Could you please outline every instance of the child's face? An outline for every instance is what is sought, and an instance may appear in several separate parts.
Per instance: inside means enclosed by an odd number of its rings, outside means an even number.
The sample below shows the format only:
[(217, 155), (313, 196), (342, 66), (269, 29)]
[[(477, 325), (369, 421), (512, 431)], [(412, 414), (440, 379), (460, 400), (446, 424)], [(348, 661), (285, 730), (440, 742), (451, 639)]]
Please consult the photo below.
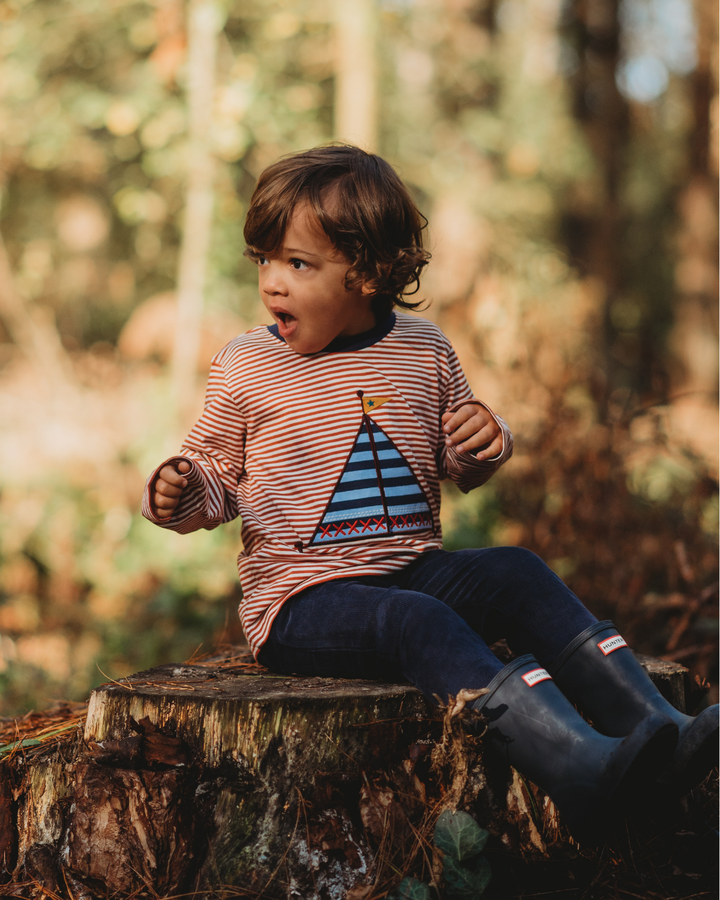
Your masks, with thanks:
[(260, 295), (263, 302), (279, 326), (279, 333), (292, 349), (302, 355), (319, 352), (338, 336), (351, 336), (371, 329), (376, 324), (372, 309), (371, 291), (364, 287), (348, 291), (343, 284), (349, 265), (347, 259), (337, 251), (312, 214), (303, 206), (299, 206), (291, 218), (282, 245), (272, 256), (257, 256)]

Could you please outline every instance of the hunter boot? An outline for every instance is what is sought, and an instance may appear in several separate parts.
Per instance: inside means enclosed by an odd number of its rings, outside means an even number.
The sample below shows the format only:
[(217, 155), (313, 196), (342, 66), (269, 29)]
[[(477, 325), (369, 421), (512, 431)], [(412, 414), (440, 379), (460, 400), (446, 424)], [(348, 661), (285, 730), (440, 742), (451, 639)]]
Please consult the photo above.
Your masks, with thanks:
[(489, 692), (474, 702), (473, 708), (482, 714), (488, 726), (483, 743), (532, 781), (552, 799), (573, 836), (582, 842), (593, 842), (600, 839), (621, 807), (629, 789), (639, 780), (653, 778), (667, 766), (674, 752), (678, 729), (666, 716), (657, 715), (643, 719), (635, 730), (623, 739), (600, 735), (584, 720), (533, 656), (525, 655), (513, 661), (497, 674), (488, 686)]
[(611, 622), (606, 620), (595, 624), (578, 635), (565, 649), (551, 667), (552, 675), (560, 689), (588, 715), (596, 729), (606, 735), (617, 737), (629, 734), (648, 716), (659, 714), (672, 720), (680, 730), (678, 742), (671, 764), (659, 776), (659, 781), (686, 792), (702, 781), (718, 760), (718, 705), (703, 710), (697, 717), (687, 716), (676, 709), (662, 696)]

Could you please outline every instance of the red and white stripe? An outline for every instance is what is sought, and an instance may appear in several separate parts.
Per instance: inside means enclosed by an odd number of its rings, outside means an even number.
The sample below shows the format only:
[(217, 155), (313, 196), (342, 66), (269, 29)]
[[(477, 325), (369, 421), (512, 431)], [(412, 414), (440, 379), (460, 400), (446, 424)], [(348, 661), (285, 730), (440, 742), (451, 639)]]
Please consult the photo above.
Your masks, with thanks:
[[(160, 520), (150, 507), (150, 487), (163, 462), (148, 479), (142, 513), (155, 524), (183, 533), (214, 527), (241, 515), (243, 549), (237, 560), (243, 592), (240, 615), (248, 641), (255, 655), (266, 639), (275, 616), (287, 598), (312, 585), (343, 577), (387, 574), (408, 565), (420, 553), (441, 547), (439, 516), (441, 477), (451, 477), (464, 492), (484, 483), (512, 453), (512, 438), (505, 422), (495, 416), (503, 431), (503, 451), (497, 459), (484, 461), (446, 449), (441, 429), (441, 414), (474, 399), (451, 345), (436, 325), (416, 316), (398, 313), (392, 331), (372, 346), (353, 351), (299, 355), (261, 325), (232, 341), (213, 360), (203, 413), (183, 445), (180, 455), (193, 461), (186, 488), (172, 517)], [(430, 501), (436, 531), (384, 536), (325, 546), (307, 546), (335, 488), (361, 424), (362, 408), (357, 391), (392, 399), (370, 414), (389, 436), (412, 469)]]

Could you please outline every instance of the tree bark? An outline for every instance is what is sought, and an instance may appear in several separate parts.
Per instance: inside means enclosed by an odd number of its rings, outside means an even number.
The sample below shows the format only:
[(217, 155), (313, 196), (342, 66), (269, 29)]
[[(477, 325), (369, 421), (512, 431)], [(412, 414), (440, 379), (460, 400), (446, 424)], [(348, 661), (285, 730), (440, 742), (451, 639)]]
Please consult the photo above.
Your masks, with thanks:
[(183, 232), (179, 262), (176, 333), (172, 362), (172, 388), (179, 419), (178, 426), (182, 432), (188, 413), (193, 409), (207, 264), (212, 226), (213, 192), (215, 161), (212, 149), (212, 131), (217, 35), (221, 25), (221, 14), (217, 0), (190, 0), (188, 19), (188, 64), (187, 83), (189, 126), (187, 190)]
[(353, 142), (371, 153), (377, 149), (378, 135), (376, 34), (377, 30), (377, 15), (376, 0), (335, 0), (336, 61), (335, 72), (334, 132), (336, 139)]
[[(413, 686), (329, 679), (281, 677), (240, 666), (168, 665), (98, 688), (91, 697), (83, 735), (46, 752), (39, 748), (0, 764), (0, 860), (13, 884), (34, 880), (48, 891), (68, 883), (75, 897), (124, 896), (147, 889), (162, 897), (189, 890), (210, 898), (229, 885), (266, 898), (319, 900), (390, 888), (400, 872), (426, 867), (425, 880), (431, 880), (439, 862), (431, 846), (433, 824), (444, 809), (469, 811), (490, 834), (497, 850), (526, 858), (546, 858), (550, 848), (573, 845), (551, 801), (512, 768), (483, 760), (480, 739), (467, 736), (457, 719), (443, 718)], [(675, 664), (650, 661), (648, 670), (674, 702), (684, 704), (686, 670)]]
[(695, 3), (698, 59), (695, 70), (688, 80), (693, 118), (688, 150), (689, 166), (685, 185), (677, 197), (678, 225), (676, 236), (677, 258), (675, 268), (676, 297), (670, 343), (676, 360), (671, 386), (673, 390), (672, 425), (690, 447), (707, 461), (711, 477), (718, 478), (718, 280), (718, 189), (717, 130), (713, 135), (712, 110), (718, 104), (717, 65), (718, 12), (715, 5), (700, 0)]
[(628, 104), (619, 92), (615, 78), (620, 52), (619, 0), (574, 0), (568, 7), (574, 19), (579, 65), (574, 81), (575, 114), (583, 127), (591, 150), (595, 158), (602, 196), (599, 208), (572, 222), (571, 252), (584, 273), (597, 279), (603, 290), (603, 332), (601, 336), (601, 348), (607, 385), (598, 398), (604, 419), (610, 394), (617, 386), (618, 365), (613, 356), (616, 334), (610, 318), (610, 310), (623, 288), (623, 262), (621, 249), (622, 219), (621, 181), (630, 134)]

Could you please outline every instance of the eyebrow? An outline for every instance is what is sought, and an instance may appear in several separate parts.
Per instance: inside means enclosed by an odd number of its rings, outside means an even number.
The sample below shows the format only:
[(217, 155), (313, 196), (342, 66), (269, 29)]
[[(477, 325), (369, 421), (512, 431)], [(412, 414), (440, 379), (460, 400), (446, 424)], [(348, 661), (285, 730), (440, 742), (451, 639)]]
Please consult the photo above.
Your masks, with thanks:
[(297, 253), (301, 254), (305, 256), (312, 257), (318, 259), (323, 259), (320, 255), (309, 252), (309, 251), (298, 248), (282, 247), (283, 251), (287, 253)]

